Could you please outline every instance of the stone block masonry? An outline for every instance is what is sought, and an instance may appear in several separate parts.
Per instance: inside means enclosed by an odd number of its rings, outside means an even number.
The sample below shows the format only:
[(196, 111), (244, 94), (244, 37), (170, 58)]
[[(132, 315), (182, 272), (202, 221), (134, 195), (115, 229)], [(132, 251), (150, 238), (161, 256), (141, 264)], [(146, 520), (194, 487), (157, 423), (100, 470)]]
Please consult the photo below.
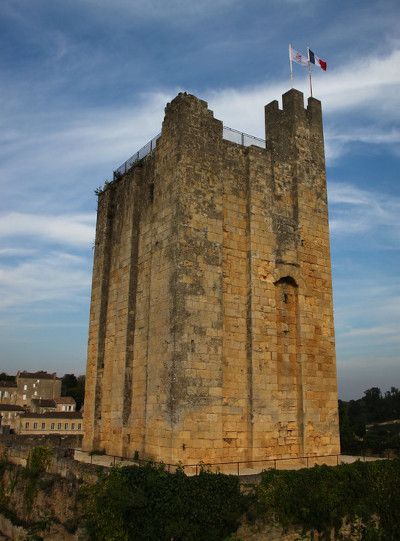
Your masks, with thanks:
[(319, 101), (311, 97), (305, 110), (301, 93), (293, 89), (284, 95), (282, 111), (275, 100), (265, 107), (266, 148), (246, 147), (222, 139), (223, 124), (214, 118), (206, 103), (191, 95), (180, 94), (168, 104), (157, 148), (99, 194), (90, 319), (84, 418), (84, 450), (103, 449), (109, 454), (174, 463), (241, 461), (340, 453), (328, 217), (321, 108)]

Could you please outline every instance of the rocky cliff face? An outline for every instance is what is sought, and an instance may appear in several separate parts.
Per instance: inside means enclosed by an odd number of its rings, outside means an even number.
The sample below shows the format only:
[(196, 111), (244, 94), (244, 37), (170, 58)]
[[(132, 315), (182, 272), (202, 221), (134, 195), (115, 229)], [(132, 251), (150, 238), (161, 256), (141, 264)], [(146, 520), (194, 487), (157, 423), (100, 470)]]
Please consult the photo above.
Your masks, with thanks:
[(81, 481), (72, 476), (67, 479), (55, 474), (43, 473), (38, 476), (33, 476), (28, 470), (16, 465), (3, 463), (1, 468), (0, 509), (4, 519), (0, 522), (0, 531), (13, 539), (18, 539), (21, 534), (23, 538), (30, 533), (36, 533), (46, 540), (61, 540), (72, 541), (78, 539), (78, 523), (80, 514), (80, 509), (78, 493)]

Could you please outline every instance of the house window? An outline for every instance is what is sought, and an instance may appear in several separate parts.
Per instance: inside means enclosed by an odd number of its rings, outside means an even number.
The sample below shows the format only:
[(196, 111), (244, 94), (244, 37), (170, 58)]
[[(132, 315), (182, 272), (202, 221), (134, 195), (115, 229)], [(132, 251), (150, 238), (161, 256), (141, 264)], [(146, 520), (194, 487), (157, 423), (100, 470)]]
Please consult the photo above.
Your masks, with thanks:
[(27, 384), (24, 384), (24, 385), (23, 389), (26, 390), (27, 390)]
[(0, 399), (2, 396), (2, 391), (0, 391)]
[(68, 423), (64, 423), (66, 424), (64, 426), (66, 431), (68, 428)]
[(81, 423), (78, 423), (78, 430), (81, 430)]
[(23, 396), (23, 400), (25, 401), (27, 397), (27, 396), (25, 393)]
[(42, 430), (45, 430), (45, 422), (42, 422), (41, 426)]
[(75, 428), (75, 423), (72, 423), (71, 425), (71, 429), (74, 430)]
[(34, 391), (34, 396), (37, 396), (37, 391)]
[(51, 430), (54, 430), (55, 426), (55, 423), (51, 423)]
[(68, 411), (71, 411), (71, 408), (73, 407), (69, 406), (68, 407)]
[(33, 387), (36, 388), (37, 384), (35, 383), (33, 383)]
[(57, 427), (58, 425), (58, 430), (61, 430), (61, 423), (58, 423)]
[(62, 408), (62, 411), (65, 411), (65, 406), (63, 404)]
[(29, 422), (26, 422), (25, 425), (25, 429), (29, 429)]
[(8, 391), (4, 391), (4, 398), (7, 398), (8, 394)]
[(37, 429), (37, 422), (34, 422), (33, 427), (35, 429)]

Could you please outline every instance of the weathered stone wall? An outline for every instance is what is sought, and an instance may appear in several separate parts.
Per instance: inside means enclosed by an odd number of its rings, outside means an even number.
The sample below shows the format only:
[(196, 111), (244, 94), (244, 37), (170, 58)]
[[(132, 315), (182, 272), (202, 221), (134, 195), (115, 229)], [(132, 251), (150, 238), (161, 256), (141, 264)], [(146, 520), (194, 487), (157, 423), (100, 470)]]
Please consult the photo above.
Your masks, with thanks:
[(53, 474), (59, 475), (66, 478), (74, 478), (83, 480), (87, 482), (95, 482), (97, 478), (96, 466), (90, 464), (79, 462), (74, 460), (74, 449), (81, 446), (82, 437), (76, 436), (42, 436), (38, 437), (30, 436), (0, 435), (0, 456), (4, 457), (12, 464), (25, 467), (30, 454), (35, 447), (42, 445), (49, 445), (53, 448), (52, 455), (52, 464), (48, 471)]
[[(0, 532), (12, 539), (24, 539), (35, 525), (46, 516), (49, 520), (49, 527), (48, 531), (40, 533), (44, 540), (59, 541), (73, 541), (86, 538), (83, 531), (77, 527), (80, 519), (80, 505), (78, 496), (80, 487), (83, 482), (90, 483), (96, 482), (98, 478), (98, 472), (104, 468), (97, 466), (76, 462), (73, 458), (73, 448), (79, 446), (81, 442), (81, 437), (73, 436), (51, 436), (45, 437), (5, 435), (0, 435), (0, 455), (3, 461), (1, 475), (1, 497)], [(40, 445), (49, 445), (53, 446), (51, 466), (46, 473), (42, 473), (35, 484), (34, 490), (28, 486), (31, 478), (23, 472), (29, 456), (33, 449)], [(27, 492), (31, 492), (31, 503), (27, 505)]]
[(305, 110), (302, 93), (293, 90), (283, 95), (283, 111), (275, 101), (266, 107), (266, 149), (240, 146), (222, 139), (222, 123), (214, 118), (206, 103), (190, 95), (181, 94), (167, 106), (162, 132), (155, 151), (100, 194), (93, 275), (84, 419), (85, 425), (84, 450), (103, 448), (110, 454), (174, 462), (261, 460), (265, 458), (339, 454), (339, 442), (333, 316), (327, 202), (321, 108), (317, 100), (310, 98)]

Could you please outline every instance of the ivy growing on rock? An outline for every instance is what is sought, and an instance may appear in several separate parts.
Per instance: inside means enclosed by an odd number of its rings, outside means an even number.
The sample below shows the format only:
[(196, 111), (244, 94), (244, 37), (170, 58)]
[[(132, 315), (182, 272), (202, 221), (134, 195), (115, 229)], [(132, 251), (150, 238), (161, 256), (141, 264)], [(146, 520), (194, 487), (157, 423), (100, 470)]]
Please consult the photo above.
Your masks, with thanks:
[(32, 450), (29, 454), (27, 461), (27, 465), (24, 471), (24, 475), (27, 479), (24, 495), (24, 501), (26, 509), (29, 513), (31, 512), (34, 499), (38, 489), (38, 482), (40, 475), (50, 468), (52, 461), (53, 451), (53, 447), (49, 445), (41, 445), (32, 449)]

